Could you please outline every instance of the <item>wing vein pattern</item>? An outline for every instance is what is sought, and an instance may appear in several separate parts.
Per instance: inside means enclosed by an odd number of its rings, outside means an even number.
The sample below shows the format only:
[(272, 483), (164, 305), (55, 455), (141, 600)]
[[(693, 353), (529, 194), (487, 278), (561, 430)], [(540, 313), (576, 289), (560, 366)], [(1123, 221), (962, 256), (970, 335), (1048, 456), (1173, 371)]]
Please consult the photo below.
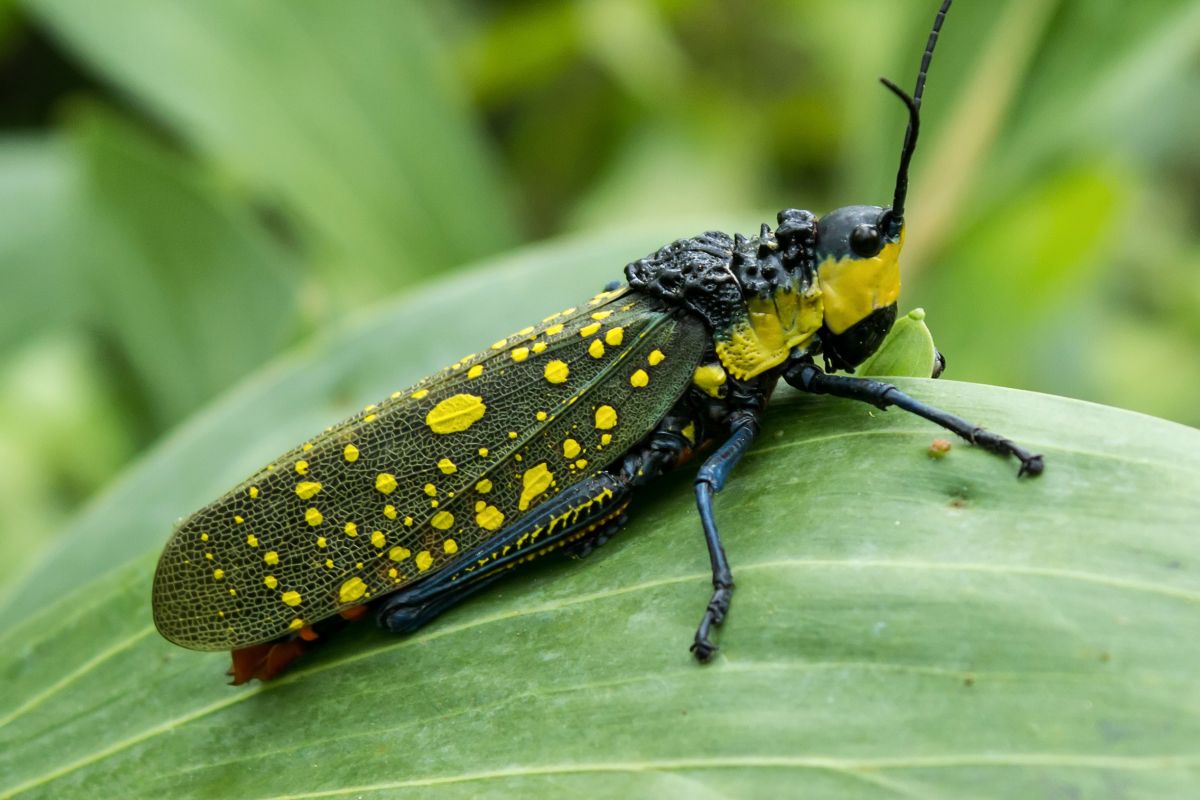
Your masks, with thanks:
[(282, 456), (229, 493), (182, 522), (161, 557), (154, 584), (155, 623), (166, 637), (189, 648), (213, 650), (239, 648), (270, 640), (404, 586), (438, 570), (457, 567), (464, 555), (549, 497), (607, 466), (648, 433), (687, 387), (706, 341), (702, 322), (622, 287), (528, 326), (346, 420)]

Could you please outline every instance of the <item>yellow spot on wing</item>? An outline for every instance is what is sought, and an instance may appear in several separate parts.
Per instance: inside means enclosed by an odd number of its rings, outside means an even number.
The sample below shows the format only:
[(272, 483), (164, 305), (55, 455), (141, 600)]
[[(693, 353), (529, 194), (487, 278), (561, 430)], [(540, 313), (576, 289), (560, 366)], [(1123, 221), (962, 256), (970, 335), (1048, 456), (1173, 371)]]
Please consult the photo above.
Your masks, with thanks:
[(594, 320), (603, 320), (612, 315), (612, 311), (599, 311), (594, 313), (590, 316)]
[(553, 474), (547, 469), (547, 463), (543, 462), (526, 470), (522, 478), (523, 488), (518, 505), (519, 510), (524, 511), (528, 509), (533, 500), (549, 489), (553, 481)]
[(503, 348), (507, 343), (507, 339), (502, 339), (495, 342), (491, 345), (491, 349), (495, 350), (499, 350)]
[(354, 444), (347, 444), (343, 450), (343, 457), (346, 462), (353, 463), (359, 458), (359, 450)]
[(547, 328), (543, 333), (548, 336), (555, 335), (559, 333), (564, 329), (564, 324), (558, 323)]
[(448, 539), (443, 542), (443, 549), (446, 554), (454, 554), (458, 552), (458, 546), (455, 540), (451, 539)]
[(603, 343), (599, 339), (595, 339), (589, 344), (588, 353), (592, 358), (598, 359), (603, 357), (605, 350)]
[(365, 594), (367, 587), (365, 583), (359, 577), (355, 576), (343, 583), (339, 590), (339, 601), (344, 604), (352, 603), (358, 600)]
[(464, 431), (485, 415), (486, 407), (481, 397), (463, 393), (446, 398), (434, 406), (426, 415), (426, 424), (435, 434), (447, 434)]
[(569, 367), (565, 362), (555, 359), (546, 363), (544, 370), (544, 376), (547, 381), (552, 384), (562, 384), (569, 378)]
[(537, 341), (532, 346), (532, 353), (538, 354), (546, 350), (547, 346), (546, 342), (542, 341)]
[(596, 409), (595, 416), (595, 428), (602, 430), (611, 430), (617, 423), (617, 413), (615, 409), (608, 405), (602, 405)]
[(448, 530), (454, 523), (454, 515), (447, 511), (440, 511), (431, 518), (431, 525), (440, 530)]
[(295, 631), (300, 629), (304, 627), (304, 621), (299, 618), (295, 618), (289, 625), (289, 630)]
[(295, 461), (294, 468), (296, 473), (302, 475), (306, 475), (308, 471), (309, 466), (307, 461), (301, 460)]
[(302, 597), (297, 591), (287, 591), (280, 596), (283, 603), (289, 606), (294, 607), (298, 605), (302, 602)]
[(496, 506), (486, 504), (481, 502), (477, 505), (482, 506), (476, 513), (476, 521), (479, 526), (485, 530), (494, 531), (499, 529), (504, 522), (505, 516)]
[(233, 519), (234, 523), (240, 525), (244, 523), (244, 518), (239, 515), (234, 515)]
[(318, 537), (316, 541), (318, 548), (325, 548), (327, 545), (327, 539), (324, 537)]
[(432, 564), (432, 557), (429, 551), (425, 551), (423, 550), (418, 553), (415, 560), (418, 570), (422, 572), (428, 570)]
[(511, 353), (511, 357), (514, 362), (522, 362), (528, 358), (530, 352), (527, 347), (517, 347)]
[(601, 327), (600, 323), (593, 322), (580, 329), (579, 334), (582, 337), (588, 337), (598, 332)]
[(409, 549), (399, 546), (395, 546), (390, 549), (388, 555), (389, 559), (395, 562), (399, 562), (408, 558), (411, 554)]
[(251, 547), (258, 547), (259, 543), (257, 537), (253, 534), (249, 534), (246, 539), (246, 543)]
[(255, 486), (251, 486), (248, 490), (248, 494), (251, 499), (257, 499), (260, 494), (259, 488)]
[(492, 482), (486, 478), (479, 481), (476, 485), (476, 491), (480, 493), (487, 493), (492, 490), (493, 486)]
[(479, 457), (487, 457), (489, 453), (488, 448), (479, 448), (478, 453)]
[(432, 497), (436, 496), (437, 490), (435, 486), (431, 482), (424, 485), (423, 491), (426, 495)]
[(648, 356), (647, 361), (652, 366), (656, 366), (664, 360), (665, 356), (660, 350), (654, 349)]
[(649, 377), (646, 371), (642, 369), (637, 369), (630, 377), (630, 384), (636, 388), (643, 388), (649, 384)]
[(533, 333), (535, 329), (533, 326), (528, 326), (518, 331), (516, 335), (521, 336), (527, 336)]
[(322, 484), (318, 482), (303, 481), (297, 484), (295, 488), (296, 493), (301, 499), (306, 500), (310, 499), (322, 490)]
[(689, 422), (682, 430), (681, 432), (688, 441), (693, 444), (695, 443), (695, 425), (693, 422)]
[(603, 433), (600, 440), (602, 446), (606, 446), (610, 444), (612, 440), (612, 435), (608, 433)]
[(213, 576), (214, 580), (222, 580), (225, 574), (223, 570), (219, 568), (213, 570)]
[(274, 565), (278, 564), (279, 558), (277, 551), (269, 551), (264, 554), (263, 560), (268, 565)]
[(412, 399), (422, 399), (428, 395), (428, 390), (424, 389), (420, 389), (412, 393), (411, 396)]
[(268, 575), (263, 578), (263, 581), (267, 588), (271, 589), (275, 589), (277, 587), (278, 583), (277, 579), (274, 576)]
[(357, 527), (356, 523), (352, 522), (347, 522), (344, 527), (344, 532), (349, 536), (354, 538), (357, 534)]
[(605, 340), (608, 345), (615, 347), (621, 345), (623, 342), (623, 327), (614, 327), (607, 331), (605, 335)]
[(474, 365), (468, 370), (467, 375), (469, 379), (473, 379), (478, 377), (482, 374), (484, 370), (484, 366), (481, 364)]
[(396, 478), (392, 473), (380, 473), (376, 476), (375, 485), (376, 490), (384, 494), (390, 494), (395, 491), (398, 485)]
[(438, 461), (437, 466), (442, 473), (448, 475), (455, 473), (457, 470), (457, 466), (448, 458), (443, 458)]
[(393, 520), (397, 518), (398, 513), (394, 506), (389, 504), (385, 506), (383, 512), (384, 516), (388, 518)]
[(319, 510), (314, 507), (309, 507), (305, 513), (305, 519), (308, 525), (315, 527), (320, 525), (323, 521), (323, 516)]
[(547, 414), (544, 410), (539, 410), (535, 415), (537, 421), (545, 421), (547, 418)]
[(581, 451), (581, 446), (574, 438), (566, 438), (562, 444), (563, 454), (565, 458), (571, 459), (576, 457)]
[(382, 548), (386, 543), (386, 538), (383, 532), (377, 530), (372, 532), (370, 539), (372, 545), (378, 548)]

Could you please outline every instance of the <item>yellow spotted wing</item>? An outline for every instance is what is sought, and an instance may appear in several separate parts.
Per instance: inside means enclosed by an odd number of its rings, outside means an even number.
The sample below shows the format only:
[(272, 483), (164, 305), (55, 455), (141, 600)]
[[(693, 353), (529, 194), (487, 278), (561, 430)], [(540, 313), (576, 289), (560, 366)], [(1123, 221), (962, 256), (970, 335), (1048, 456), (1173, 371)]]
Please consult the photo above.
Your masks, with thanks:
[(283, 456), (229, 493), (183, 521), (161, 555), (153, 586), (154, 619), (160, 633), (181, 646), (205, 650), (241, 648), (270, 640), (390, 592), (437, 571), (460, 566), (463, 556), (549, 497), (615, 461), (650, 431), (686, 389), (705, 345), (702, 323), (640, 293), (619, 288), (530, 326), (363, 411)]

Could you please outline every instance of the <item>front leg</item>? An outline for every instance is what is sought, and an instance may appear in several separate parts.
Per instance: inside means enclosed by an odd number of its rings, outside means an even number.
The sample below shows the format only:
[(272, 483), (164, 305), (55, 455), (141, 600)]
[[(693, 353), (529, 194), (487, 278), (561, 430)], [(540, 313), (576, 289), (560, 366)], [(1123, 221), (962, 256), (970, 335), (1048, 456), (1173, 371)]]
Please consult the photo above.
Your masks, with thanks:
[(709, 638), (712, 626), (721, 624), (729, 610), (733, 586), (733, 578), (717, 528), (713, 512), (713, 496), (723, 488), (729, 473), (751, 444), (758, 428), (757, 416), (754, 412), (744, 411), (733, 416), (731, 423), (731, 436), (704, 462), (695, 479), (696, 500), (710, 557), (714, 590), (702, 619), (697, 629), (691, 651), (700, 662), (707, 662), (718, 649)]
[(1004, 456), (1013, 455), (1021, 462), (1018, 477), (1025, 475), (1036, 476), (1044, 470), (1044, 461), (1042, 455), (1029, 452), (1009, 439), (975, 425), (962, 418), (918, 401), (890, 384), (870, 379), (826, 374), (812, 363), (801, 363), (786, 370), (783, 377), (792, 386), (803, 391), (869, 402), (881, 409), (894, 405), (924, 418), (991, 452)]

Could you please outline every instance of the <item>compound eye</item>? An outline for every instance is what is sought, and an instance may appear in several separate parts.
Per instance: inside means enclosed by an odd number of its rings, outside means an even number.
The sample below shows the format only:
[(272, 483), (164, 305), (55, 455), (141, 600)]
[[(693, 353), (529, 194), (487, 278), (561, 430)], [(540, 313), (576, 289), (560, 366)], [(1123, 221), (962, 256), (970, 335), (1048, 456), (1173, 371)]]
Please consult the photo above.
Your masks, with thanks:
[(860, 224), (852, 230), (849, 241), (851, 249), (856, 255), (862, 258), (868, 258), (876, 256), (882, 248), (882, 239), (878, 228), (869, 224)]

